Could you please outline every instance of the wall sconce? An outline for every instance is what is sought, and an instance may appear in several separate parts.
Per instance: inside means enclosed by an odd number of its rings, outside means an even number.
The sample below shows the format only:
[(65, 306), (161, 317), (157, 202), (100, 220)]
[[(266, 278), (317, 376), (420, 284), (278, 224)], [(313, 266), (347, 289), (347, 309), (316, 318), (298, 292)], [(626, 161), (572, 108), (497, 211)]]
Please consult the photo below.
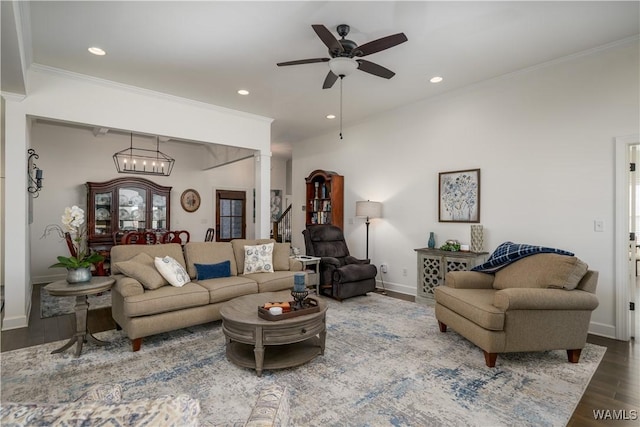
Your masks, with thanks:
[(39, 197), (39, 192), (42, 187), (43, 175), (43, 171), (37, 167), (38, 166), (34, 163), (34, 159), (39, 159), (39, 155), (35, 151), (34, 149), (29, 149), (28, 152), (29, 156), (27, 166), (27, 172), (29, 180), (28, 183), (29, 185), (27, 189), (30, 194), (35, 198)]

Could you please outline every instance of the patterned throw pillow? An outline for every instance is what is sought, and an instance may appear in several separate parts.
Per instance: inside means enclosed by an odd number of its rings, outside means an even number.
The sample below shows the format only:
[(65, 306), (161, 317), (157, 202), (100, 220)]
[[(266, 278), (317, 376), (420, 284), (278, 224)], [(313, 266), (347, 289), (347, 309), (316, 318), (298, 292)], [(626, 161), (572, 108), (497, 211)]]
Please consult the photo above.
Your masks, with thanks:
[(268, 272), (273, 273), (274, 271), (272, 259), (273, 255), (274, 243), (267, 244), (263, 244), (254, 246), (244, 246), (244, 253), (245, 257), (244, 270), (243, 274)]
[(157, 269), (160, 273), (172, 286), (181, 287), (190, 281), (190, 277), (182, 265), (172, 257), (166, 256), (162, 258), (155, 257), (154, 263)]

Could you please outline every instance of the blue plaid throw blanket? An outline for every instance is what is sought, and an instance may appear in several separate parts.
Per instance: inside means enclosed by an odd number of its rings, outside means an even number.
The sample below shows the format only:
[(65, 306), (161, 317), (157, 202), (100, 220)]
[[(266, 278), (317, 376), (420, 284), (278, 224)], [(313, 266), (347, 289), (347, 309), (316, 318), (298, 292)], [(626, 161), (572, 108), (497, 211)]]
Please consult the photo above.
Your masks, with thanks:
[(554, 253), (564, 255), (573, 256), (574, 253), (559, 249), (540, 246), (536, 246), (525, 244), (518, 244), (511, 242), (505, 242), (498, 246), (485, 263), (471, 269), (474, 271), (489, 273), (494, 273), (512, 263), (522, 258), (532, 255), (542, 253)]

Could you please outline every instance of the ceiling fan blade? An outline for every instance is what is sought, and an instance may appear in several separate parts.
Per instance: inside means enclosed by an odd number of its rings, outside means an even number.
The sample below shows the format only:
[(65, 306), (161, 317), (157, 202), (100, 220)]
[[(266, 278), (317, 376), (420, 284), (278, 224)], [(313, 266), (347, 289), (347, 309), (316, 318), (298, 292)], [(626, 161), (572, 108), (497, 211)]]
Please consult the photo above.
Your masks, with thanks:
[(407, 41), (408, 40), (404, 33), (400, 33), (381, 38), (364, 44), (356, 49), (362, 53), (357, 56), (364, 56), (368, 55), (390, 48)]
[(308, 59), (291, 61), (285, 62), (277, 63), (277, 66), (281, 66), (298, 65), (312, 63), (327, 62), (331, 59), (327, 58), (311, 58), (313, 59)]
[(311, 26), (322, 41), (329, 49), (331, 51), (343, 52), (344, 50), (343, 46), (339, 42), (333, 34), (323, 25), (319, 24), (316, 24)]
[(384, 67), (372, 62), (361, 59), (356, 60), (359, 64), (358, 69), (365, 72), (384, 78), (388, 79), (392, 78), (395, 74), (394, 72)]
[(332, 87), (339, 77), (332, 72), (330, 70), (326, 77), (323, 85), (323, 89), (328, 89)]

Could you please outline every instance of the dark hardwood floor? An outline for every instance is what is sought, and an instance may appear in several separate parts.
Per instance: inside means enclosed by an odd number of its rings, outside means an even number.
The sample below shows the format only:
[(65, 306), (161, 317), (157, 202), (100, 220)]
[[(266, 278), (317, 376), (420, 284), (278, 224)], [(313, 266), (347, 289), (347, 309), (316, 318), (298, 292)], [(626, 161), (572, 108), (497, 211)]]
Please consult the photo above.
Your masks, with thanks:
[[(569, 427), (616, 425), (631, 427), (640, 424), (640, 354), (638, 345), (634, 341), (624, 342), (589, 334), (587, 342), (607, 347), (604, 357), (568, 424)], [(50, 342), (69, 339), (73, 330), (73, 314), (43, 319), (40, 318), (40, 294), (42, 285), (35, 285), (32, 297), (32, 306), (29, 327), (1, 332), (1, 351), (3, 352)], [(110, 308), (91, 310), (89, 317), (89, 329), (93, 332), (99, 332), (116, 328), (110, 313)], [(596, 420), (593, 413), (599, 410), (611, 418), (622, 417), (627, 419), (614, 419)], [(414, 297), (387, 291), (387, 296), (413, 301)]]

